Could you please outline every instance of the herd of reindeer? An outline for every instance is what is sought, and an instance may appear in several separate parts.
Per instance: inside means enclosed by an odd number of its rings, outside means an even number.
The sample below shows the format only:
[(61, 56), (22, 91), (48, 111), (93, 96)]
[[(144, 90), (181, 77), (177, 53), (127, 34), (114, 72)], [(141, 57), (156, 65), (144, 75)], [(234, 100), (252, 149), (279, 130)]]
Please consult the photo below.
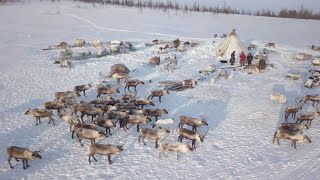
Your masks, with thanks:
[[(111, 135), (111, 130), (118, 126), (125, 131), (129, 130), (128, 125), (135, 126), (140, 134), (137, 141), (146, 145), (144, 139), (155, 140), (155, 148), (160, 148), (159, 159), (164, 155), (165, 151), (171, 151), (176, 152), (176, 156), (179, 161), (179, 152), (186, 153), (196, 149), (196, 142), (202, 143), (209, 129), (208, 127), (204, 135), (200, 134), (197, 128), (208, 125), (205, 116), (200, 116), (199, 118), (189, 117), (184, 115), (180, 115), (179, 130), (173, 134), (178, 134), (178, 142), (163, 142), (159, 144), (159, 141), (162, 140), (169, 134), (176, 130), (174, 118), (159, 119), (163, 114), (168, 114), (168, 110), (156, 108), (150, 109), (144, 107), (155, 106), (152, 98), (157, 97), (160, 104), (162, 97), (170, 93), (166, 90), (155, 90), (150, 92), (147, 98), (137, 97), (137, 86), (144, 85), (144, 82), (136, 79), (132, 80), (128, 80), (128, 71), (123, 71), (120, 69), (110, 72), (108, 77), (119, 80), (116, 88), (111, 83), (106, 85), (97, 85), (96, 90), (97, 96), (89, 102), (80, 101), (81, 96), (86, 97), (86, 91), (94, 87), (91, 83), (74, 86), (74, 90), (62, 92), (54, 92), (54, 101), (44, 102), (44, 108), (29, 109), (24, 114), (34, 116), (37, 125), (41, 124), (41, 118), (48, 118), (50, 123), (55, 124), (54, 117), (60, 118), (70, 126), (72, 140), (76, 135), (82, 147), (84, 138), (90, 141), (88, 160), (91, 165), (91, 157), (96, 161), (95, 154), (104, 155), (108, 157), (109, 164), (112, 164), (111, 155), (123, 152), (125, 143), (120, 145), (106, 144), (96, 143), (96, 140), (100, 140)], [(22, 160), (24, 170), (29, 167), (28, 160), (41, 159), (40, 151), (33, 151), (25, 148), (14, 146), (7, 147), (8, 163), (12, 169), (11, 160), (13, 158), (17, 161)], [(189, 79), (181, 82), (184, 89), (192, 88), (197, 85), (197, 81)], [(120, 93), (119, 86), (124, 84), (123, 94), (117, 100), (116, 95)], [(182, 143), (183, 139), (189, 139), (189, 143)], [(184, 127), (185, 124), (191, 127), (189, 129)], [(153, 123), (151, 118), (156, 119)], [(131, 92), (133, 87), (135, 92)], [(144, 124), (144, 128), (139, 127)], [(86, 115), (87, 119), (83, 119)], [(130, 91), (127, 94), (126, 90)]]
[[(311, 143), (311, 139), (307, 135), (303, 134), (303, 131), (310, 128), (311, 126), (312, 121), (320, 115), (320, 111), (319, 107), (320, 97), (319, 93), (314, 95), (305, 95), (298, 103), (296, 99), (296, 104), (292, 106), (287, 107), (285, 110), (285, 118), (286, 122), (280, 124), (277, 130), (274, 135), (273, 142), (274, 143), (276, 139), (279, 146), (279, 141), (280, 139), (289, 140), (291, 140), (291, 144), (295, 149), (296, 147), (296, 143), (299, 142), (307, 142)], [(311, 102), (314, 109), (315, 110), (306, 114), (300, 114), (296, 117), (297, 112), (303, 108), (303, 105), (307, 103), (307, 102)], [(287, 101), (286, 97), (282, 94), (279, 93), (270, 95), (270, 100), (272, 101), (276, 101), (282, 103), (286, 103)], [(291, 116), (293, 120), (297, 120), (293, 123), (288, 123), (288, 119), (291, 114)], [(307, 122), (304, 125), (303, 122)]]
[[(166, 90), (155, 90), (150, 92), (147, 98), (137, 97), (137, 86), (144, 85), (144, 82), (136, 79), (132, 80), (128, 80), (128, 71), (119, 70), (111, 71), (108, 77), (118, 80), (118, 87), (114, 87), (110, 84), (96, 87), (97, 96), (89, 102), (80, 101), (81, 96), (86, 96), (85, 92), (93, 87), (92, 83), (79, 85), (76, 85), (72, 91), (58, 92), (54, 92), (54, 101), (45, 102), (43, 109), (36, 108), (27, 110), (24, 115), (30, 115), (34, 117), (38, 126), (41, 122), (41, 118), (49, 118), (49, 123), (55, 125), (54, 118), (55, 114), (70, 126), (72, 140), (75, 133), (81, 146), (84, 139), (90, 140), (88, 160), (91, 165), (91, 157), (96, 161), (95, 154), (104, 155), (108, 157), (109, 164), (112, 164), (111, 155), (121, 153), (125, 144), (117, 145), (96, 143), (97, 140), (111, 136), (111, 130), (118, 126), (125, 131), (129, 130), (128, 125), (136, 126), (137, 133), (139, 131), (138, 143), (142, 141), (145, 146), (145, 139), (155, 140), (155, 148), (160, 148), (159, 159), (164, 155), (165, 151), (171, 151), (176, 152), (176, 158), (179, 159), (179, 152), (186, 153), (196, 149), (196, 142), (202, 143), (209, 129), (209, 127), (202, 136), (197, 129), (208, 125), (206, 118), (202, 116), (197, 118), (181, 115), (178, 127), (178, 142), (163, 142), (159, 144), (168, 134), (175, 130), (175, 118), (158, 119), (162, 116), (169, 113), (167, 109), (149, 109), (144, 107), (155, 106), (153, 99), (156, 96), (161, 104), (161, 97), (170, 93)], [(291, 140), (295, 149), (297, 142), (312, 142), (307, 135), (303, 134), (303, 130), (310, 128), (312, 120), (316, 118), (320, 113), (319, 107), (320, 95), (316, 95), (305, 95), (302, 100), (298, 102), (293, 106), (285, 108), (285, 123), (281, 123), (274, 135), (273, 144), (276, 139), (279, 146), (279, 139)], [(28, 160), (41, 159), (40, 151), (14, 146), (7, 147), (8, 163), (12, 169), (11, 160), (13, 158), (17, 161), (22, 160), (23, 168), (29, 167)], [(287, 123), (290, 114), (294, 120), (298, 111), (310, 100), (316, 111), (306, 114), (299, 114), (295, 123)], [(193, 88), (197, 85), (197, 80), (189, 79), (181, 82), (184, 89)], [(270, 95), (270, 100), (284, 103), (287, 101), (285, 96), (279, 93)], [(124, 80), (124, 90), (121, 97), (118, 100), (115, 95), (120, 93), (119, 86), (121, 80)], [(183, 139), (187, 139), (191, 141), (191, 145), (183, 143)], [(135, 93), (131, 92), (130, 88), (134, 88)], [(184, 127), (185, 124), (191, 127), (189, 129)], [(301, 124), (306, 120), (307, 124)], [(140, 129), (140, 125), (146, 126)], [(151, 118), (156, 119), (153, 123)], [(84, 119), (85, 116), (91, 119)]]

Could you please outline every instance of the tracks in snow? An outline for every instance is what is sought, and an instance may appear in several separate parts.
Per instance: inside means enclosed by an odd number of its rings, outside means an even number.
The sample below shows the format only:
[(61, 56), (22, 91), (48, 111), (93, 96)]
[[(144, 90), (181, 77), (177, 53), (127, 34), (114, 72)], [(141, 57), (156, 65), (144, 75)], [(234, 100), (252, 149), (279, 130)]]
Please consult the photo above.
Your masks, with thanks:
[(98, 25), (92, 21), (90, 21), (90, 20), (80, 16), (73, 14), (67, 13), (64, 15), (71, 17), (80, 21), (86, 23), (95, 28), (99, 30), (115, 31), (119, 32), (123, 32), (141, 34), (145, 34), (159, 36), (163, 36), (176, 38), (177, 37), (189, 39), (204, 40), (208, 40), (209, 38), (204, 39), (204, 38), (186, 37), (181, 37), (177, 35), (166, 34), (160, 33), (150, 32), (138, 31), (126, 30), (122, 29), (110, 28), (103, 27)]

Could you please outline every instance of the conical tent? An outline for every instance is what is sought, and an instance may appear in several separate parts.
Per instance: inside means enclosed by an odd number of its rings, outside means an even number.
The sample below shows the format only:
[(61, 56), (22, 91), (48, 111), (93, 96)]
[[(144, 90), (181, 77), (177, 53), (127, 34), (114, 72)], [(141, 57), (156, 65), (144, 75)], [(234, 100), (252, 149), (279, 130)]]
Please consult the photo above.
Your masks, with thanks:
[(235, 51), (235, 56), (237, 59), (243, 50), (247, 56), (247, 51), (245, 47), (242, 44), (239, 38), (235, 32), (235, 29), (233, 29), (233, 30), (223, 42), (216, 47), (215, 52), (216, 56), (220, 56), (226, 58), (230, 58), (233, 51)]

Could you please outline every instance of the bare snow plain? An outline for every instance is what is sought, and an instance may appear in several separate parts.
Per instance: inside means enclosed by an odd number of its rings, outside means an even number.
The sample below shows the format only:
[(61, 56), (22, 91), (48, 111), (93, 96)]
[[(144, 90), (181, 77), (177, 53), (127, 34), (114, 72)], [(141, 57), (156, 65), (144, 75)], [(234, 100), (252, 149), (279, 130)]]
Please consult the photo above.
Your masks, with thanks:
[[(320, 53), (309, 50), (311, 44), (320, 45), (319, 36), (320, 22), (316, 21), (232, 15), (215, 15), (203, 13), (189, 13), (118, 7), (114, 6), (93, 6), (89, 4), (66, 2), (58, 3), (31, 3), (0, 6), (0, 55), (0, 113), (1, 117), (0, 136), (0, 179), (194, 179), (198, 178), (207, 179), (318, 179), (320, 167), (320, 117), (314, 120), (311, 128), (304, 133), (311, 137), (312, 144), (300, 143), (295, 150), (289, 141), (280, 141), (281, 145), (272, 144), (273, 136), (279, 124), (284, 121), (284, 111), (287, 106), (294, 104), (296, 98), (300, 99), (306, 94), (320, 93), (319, 86), (308, 90), (303, 84), (308, 76), (308, 70), (314, 69), (310, 61), (293, 61), (294, 54), (304, 52), (318, 57)], [(180, 114), (195, 117), (206, 116), (209, 124), (209, 131), (203, 143), (196, 143), (197, 150), (187, 154), (182, 154), (178, 162), (174, 153), (166, 153), (166, 158), (158, 159), (159, 150), (154, 148), (154, 141), (147, 140), (147, 146), (138, 143), (139, 134), (133, 126), (127, 133), (118, 127), (113, 132), (113, 136), (98, 142), (105, 144), (121, 144), (125, 142), (124, 151), (117, 155), (112, 156), (113, 164), (109, 166), (106, 156), (95, 155), (99, 162), (88, 163), (88, 151), (89, 141), (84, 140), (85, 144), (82, 148), (76, 139), (72, 139), (68, 125), (55, 115), (56, 126), (48, 125), (46, 120), (36, 127), (34, 118), (23, 114), (30, 108), (43, 108), (43, 102), (52, 101), (54, 92), (72, 90), (75, 85), (90, 83), (94, 84), (102, 80), (100, 73), (107, 74), (111, 65), (123, 62), (130, 70), (130, 78), (146, 81), (145, 85), (137, 87), (139, 97), (147, 97), (150, 91), (162, 88), (158, 82), (167, 80), (202, 79), (195, 88), (177, 92), (173, 91), (162, 98), (162, 103), (154, 100), (156, 107), (169, 109), (169, 113), (162, 118), (175, 117), (177, 128)], [(269, 48), (268, 63), (274, 64), (274, 68), (268, 68), (262, 73), (248, 74), (248, 70), (227, 71), (233, 75), (233, 79), (218, 79), (219, 67), (223, 66), (213, 54), (213, 49), (224, 39), (213, 39), (213, 33), (228, 33), (234, 28), (245, 46), (253, 43), (259, 45), (256, 52), (262, 49), (267, 42), (276, 42), (276, 48)], [(43, 51), (42, 48), (64, 41), (71, 43), (80, 36), (90, 43), (97, 39), (107, 42), (114, 40), (131, 41), (137, 51), (72, 62), (72, 68), (66, 69), (53, 64), (54, 59), (59, 56), (58, 50)], [(146, 65), (149, 58), (158, 54), (158, 46), (146, 47), (145, 43), (155, 39), (172, 40), (176, 39), (197, 41), (199, 45), (182, 52), (177, 52), (178, 68), (172, 72), (163, 71), (164, 60), (158, 68)], [(42, 151), (42, 160), (29, 161), (30, 167), (23, 171), (21, 162), (12, 161), (14, 169), (9, 168), (5, 148), (12, 145)], [(271, 103), (268, 96), (274, 92), (284, 93), (288, 100), (288, 104)], [(214, 63), (217, 67), (217, 71), (209, 75), (202, 75), (197, 72)], [(96, 97), (95, 86), (87, 92), (87, 97), (82, 97), (82, 101), (89, 101)], [(289, 73), (301, 73), (302, 79), (294, 80), (284, 77)], [(313, 110), (312, 104), (306, 104), (299, 113), (305, 113)], [(177, 135), (173, 134), (166, 137), (164, 141), (177, 141)], [(118, 97), (125, 92), (121, 84)], [(216, 78), (215, 84), (211, 84), (211, 78)], [(160, 54), (162, 60), (168, 54)], [(200, 134), (207, 128), (200, 128)], [(288, 122), (295, 122), (291, 117)]]

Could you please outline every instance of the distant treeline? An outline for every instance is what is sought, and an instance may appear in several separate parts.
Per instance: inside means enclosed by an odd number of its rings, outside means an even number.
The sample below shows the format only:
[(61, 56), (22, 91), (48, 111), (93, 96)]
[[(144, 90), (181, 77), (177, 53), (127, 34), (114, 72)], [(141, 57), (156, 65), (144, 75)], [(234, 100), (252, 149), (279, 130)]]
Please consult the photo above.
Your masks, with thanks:
[[(303, 6), (298, 10), (286, 9), (282, 9), (278, 12), (275, 12), (269, 9), (264, 9), (255, 11), (247, 10), (239, 10), (226, 5), (222, 7), (216, 6), (210, 6), (200, 5), (196, 2), (192, 5), (181, 5), (176, 2), (171, 2), (170, 0), (166, 0), (166, 2), (160, 2), (149, 0), (150, 1), (144, 0), (87, 0), (74, 0), (75, 2), (78, 1), (87, 3), (108, 5), (115, 5), (129, 7), (145, 8), (156, 9), (165, 10), (163, 11), (172, 10), (180, 10), (186, 12), (209, 12), (215, 14), (220, 14), (218, 13), (227, 14), (236, 14), (258, 16), (277, 17), (286, 18), (305, 19), (309, 19), (320, 20), (320, 12), (313, 12), (312, 10), (304, 9)], [(25, 2), (22, 0), (0, 0), (0, 4), (4, 4), (10, 2)], [(49, 1), (61, 1), (59, 0), (46, 0)], [(47, 1), (45, 0), (39, 0), (42, 1)]]
[(276, 13), (268, 9), (264, 9), (255, 11), (245, 10), (244, 9), (240, 10), (232, 8), (229, 6), (220, 7), (218, 6), (213, 7), (211, 6), (199, 5), (199, 3), (195, 3), (191, 6), (187, 5), (180, 5), (179, 3), (168, 0), (165, 2), (160, 2), (149, 0), (150, 1), (130, 0), (73, 0), (78, 1), (90, 3), (109, 4), (129, 7), (146, 8), (166, 10), (181, 10), (187, 12), (208, 12), (216, 14), (220, 13), (227, 14), (236, 14), (247, 15), (260, 16), (277, 17), (286, 18), (307, 19), (311, 19), (320, 20), (320, 11), (315, 13), (311, 10), (305, 9), (301, 6), (300, 10), (283, 9)]

